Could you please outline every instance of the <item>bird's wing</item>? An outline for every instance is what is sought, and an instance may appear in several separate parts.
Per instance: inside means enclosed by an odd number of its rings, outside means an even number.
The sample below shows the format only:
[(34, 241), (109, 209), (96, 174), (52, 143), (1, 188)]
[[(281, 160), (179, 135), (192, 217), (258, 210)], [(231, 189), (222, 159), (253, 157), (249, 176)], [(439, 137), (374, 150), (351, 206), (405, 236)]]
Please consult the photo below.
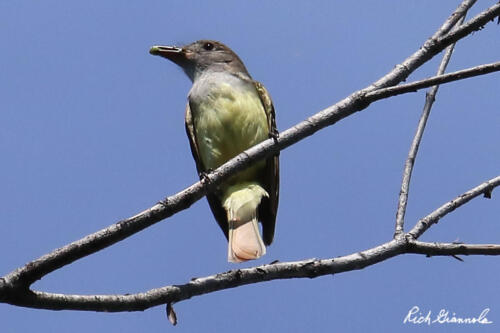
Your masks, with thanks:
[[(273, 242), (279, 198), (279, 154), (267, 158), (263, 182), (265, 188), (269, 195), (269, 198), (264, 199), (259, 207), (259, 218), (262, 222), (263, 228), (263, 240), (266, 245), (270, 245)], [(254, 84), (265, 110), (267, 117), (269, 129), (269, 137), (277, 137), (278, 133), (276, 125), (274, 107), (269, 94), (266, 89), (261, 83), (254, 81)]]
[[(196, 167), (201, 179), (203, 175), (203, 173), (207, 171), (202, 162), (200, 156), (197, 144), (196, 135), (193, 122), (189, 101), (186, 107), (185, 118), (185, 126), (187, 135), (189, 139), (192, 154), (196, 164)], [(217, 222), (227, 238), (228, 238), (228, 225), (226, 213), (219, 198), (213, 193), (208, 193), (206, 196), (210, 207), (217, 221)]]

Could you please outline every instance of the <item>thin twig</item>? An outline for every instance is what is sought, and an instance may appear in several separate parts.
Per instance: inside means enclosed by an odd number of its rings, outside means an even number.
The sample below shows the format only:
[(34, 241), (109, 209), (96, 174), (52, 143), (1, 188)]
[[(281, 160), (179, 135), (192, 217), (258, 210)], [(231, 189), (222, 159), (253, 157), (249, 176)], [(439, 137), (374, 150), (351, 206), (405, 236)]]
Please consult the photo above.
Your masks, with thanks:
[(409, 246), (408, 253), (424, 254), (428, 256), (443, 256), (466, 255), (500, 255), (500, 244), (467, 244), (445, 243), (435, 243), (416, 241), (410, 241)]
[[(396, 67), (397, 70), (393, 70), (371, 85), (380, 88), (396, 85), (400, 82), (405, 80), (407, 76), (413, 72), (413, 66), (419, 66), (427, 61), (437, 53), (428, 54), (428, 51), (432, 50), (441, 42), (446, 41), (448, 46), (469, 34), (467, 31), (472, 28), (471, 32), (481, 29), (485, 24), (481, 24), (484, 18), (489, 18), (491, 13), (495, 17), (499, 15), (498, 9), (495, 5), (482, 12), (453, 32), (449, 33), (450, 30), (463, 15), (463, 12), (467, 10), (473, 5), (475, 1), (465, 0), (459, 6), (436, 32), (423, 44), (421, 48)], [(438, 53), (445, 49), (441, 48)], [(388, 85), (383, 85), (388, 83)]]
[(435, 36), (442, 36), (448, 33), (453, 27), (457, 25), (457, 23), (460, 19), (465, 18), (467, 11), (475, 4), (477, 0), (467, 0), (462, 2), (452, 15), (444, 22), (440, 29), (436, 32)]
[(489, 180), (448, 202), (437, 209), (425, 217), (419, 220), (413, 228), (407, 233), (410, 237), (414, 239), (418, 239), (431, 225), (438, 223), (439, 219), (463, 205), (472, 199), (484, 193), (492, 191), (492, 189), (500, 185), (500, 176)]
[[(411, 177), (415, 161), (428, 118), (438, 90), (439, 85), (436, 85), (427, 90), (425, 104), (410, 149), (405, 163), (398, 202), (398, 206), (396, 214), (396, 223), (394, 237), (401, 235), (404, 231), (404, 221), (408, 200)], [(437, 75), (442, 75), (445, 71), (455, 47), (455, 42), (448, 47), (438, 68)], [(461, 25), (465, 19), (466, 11), (464, 11), (456, 24)]]
[(441, 75), (439, 75), (405, 84), (379, 89), (375, 91), (367, 93), (365, 96), (370, 103), (374, 101), (393, 96), (404, 94), (410, 92), (415, 92), (420, 89), (426, 88), (432, 86), (459, 80), (476, 76), (478, 76), (500, 71), (500, 62), (494, 62), (496, 63), (485, 64)]

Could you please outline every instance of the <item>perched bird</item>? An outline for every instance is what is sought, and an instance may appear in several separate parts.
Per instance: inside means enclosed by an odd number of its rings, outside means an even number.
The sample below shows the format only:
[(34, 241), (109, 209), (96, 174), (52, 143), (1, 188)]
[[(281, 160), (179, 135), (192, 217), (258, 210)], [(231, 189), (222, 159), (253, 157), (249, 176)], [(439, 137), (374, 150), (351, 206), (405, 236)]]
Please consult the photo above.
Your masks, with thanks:
[[(227, 46), (217, 41), (209, 40), (201, 40), (182, 47), (170, 46), (152, 46), (150, 53), (170, 60), (181, 67), (193, 83), (188, 95), (188, 101), (185, 113), (185, 125), (192, 152), (200, 178), (206, 172), (213, 170), (240, 153), (264, 140), (277, 135), (274, 109), (269, 94), (262, 84), (253, 80), (239, 57)], [(223, 182), (214, 192), (207, 194), (207, 198), (212, 211), (218, 223), (228, 240), (228, 262), (241, 262), (259, 258), (266, 253), (265, 245), (269, 245), (273, 241), (279, 194), (279, 160), (277, 155), (264, 160), (257, 162)], [(260, 235), (258, 221), (262, 222), (263, 240)]]

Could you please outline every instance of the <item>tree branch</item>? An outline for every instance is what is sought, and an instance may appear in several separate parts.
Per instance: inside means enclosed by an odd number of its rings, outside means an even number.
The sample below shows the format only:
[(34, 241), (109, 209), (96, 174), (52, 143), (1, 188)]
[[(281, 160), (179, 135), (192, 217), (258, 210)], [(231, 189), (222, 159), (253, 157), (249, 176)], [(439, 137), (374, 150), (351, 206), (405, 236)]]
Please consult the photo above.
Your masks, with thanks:
[(403, 94), (432, 86), (450, 82), (481, 75), (483, 75), (494, 72), (500, 71), (500, 62), (494, 62), (496, 63), (485, 64), (447, 74), (439, 75), (405, 84), (380, 89), (366, 94), (365, 96), (369, 101), (370, 103), (377, 100)]
[[(428, 118), (438, 90), (439, 84), (429, 89), (426, 94), (426, 99), (422, 114), (418, 124), (417, 129), (410, 147), (407, 159), (405, 163), (400, 191), (399, 195), (398, 206), (396, 214), (396, 223), (394, 237), (396, 237), (404, 233), (404, 221), (408, 199), (411, 177), (415, 161)], [(448, 47), (438, 68), (437, 75), (442, 75), (445, 71), (455, 47), (455, 43), (454, 43)], [(466, 12), (465, 10), (456, 24), (461, 25), (465, 18)]]
[(408, 253), (424, 254), (428, 256), (443, 256), (466, 255), (500, 255), (500, 245), (496, 244), (472, 244), (450, 243), (431, 243), (412, 240), (409, 244)]
[(436, 33), (434, 36), (442, 36), (449, 32), (457, 23), (460, 19), (465, 18), (466, 14), (471, 7), (475, 4), (477, 0), (464, 0), (449, 18), (445, 21), (441, 27)]
[(368, 250), (332, 259), (310, 259), (301, 261), (277, 263), (250, 268), (233, 270), (201, 278), (196, 278), (185, 284), (168, 286), (150, 290), (146, 292), (128, 295), (67, 295), (41, 292), (37, 291), (28, 291), (24, 293), (17, 293), (16, 297), (6, 300), (10, 304), (22, 306), (57, 310), (62, 309), (114, 312), (121, 311), (141, 311), (157, 305), (176, 302), (220, 290), (232, 288), (248, 284), (280, 279), (301, 278), (310, 278), (359, 269), (378, 263), (403, 252), (405, 244), (404, 240), (392, 240), (386, 243)]
[(443, 217), (457, 208), (463, 205), (472, 199), (482, 194), (489, 193), (496, 187), (500, 185), (500, 176), (489, 180), (448, 202), (443, 205), (425, 217), (419, 220), (408, 234), (412, 239), (417, 239), (431, 226), (437, 223)]
[[(72, 295), (49, 293), (30, 290), (23, 286), (8, 288), (0, 278), (0, 300), (9, 304), (28, 307), (58, 310), (63, 309), (112, 312), (125, 311), (141, 311), (157, 305), (176, 302), (188, 299), (192, 297), (249, 284), (280, 279), (299, 278), (309, 278), (338, 273), (364, 268), (404, 253), (416, 253), (430, 255), (485, 254), (479, 250), (479, 245), (454, 244), (439, 247), (439, 243), (426, 243), (417, 241), (408, 233), (403, 236), (367, 250), (340, 257), (327, 259), (310, 259), (301, 261), (277, 263), (244, 269), (237, 269), (201, 278), (195, 278), (183, 285), (174, 285), (153, 289), (143, 293), (123, 295)], [(500, 184), (500, 175), (459, 196), (463, 200), (467, 200), (456, 204), (455, 209), (483, 192), (490, 191)], [(439, 215), (443, 217), (454, 209), (441, 210), (450, 204), (446, 203), (428, 216)], [(490, 247), (487, 254), (496, 255), (497, 248), (491, 245), (481, 245)], [(471, 197), (471, 193), (477, 194)]]

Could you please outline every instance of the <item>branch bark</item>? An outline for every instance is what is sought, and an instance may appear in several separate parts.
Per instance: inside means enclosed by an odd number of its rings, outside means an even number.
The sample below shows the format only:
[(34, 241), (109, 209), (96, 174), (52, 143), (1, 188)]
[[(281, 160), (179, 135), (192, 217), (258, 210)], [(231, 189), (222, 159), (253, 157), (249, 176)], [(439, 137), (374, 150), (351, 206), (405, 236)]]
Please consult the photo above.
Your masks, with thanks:
[(447, 74), (439, 75), (405, 84), (380, 89), (368, 93), (364, 96), (371, 102), (386, 98), (411, 92), (415, 92), (420, 89), (426, 88), (432, 86), (455, 81), (476, 76), (483, 75), (494, 72), (500, 71), (500, 62), (494, 62), (496, 63), (485, 64)]
[(451, 243), (432, 243), (416, 241), (411, 241), (408, 250), (409, 253), (424, 254), (428, 256), (444, 256), (467, 255), (500, 255), (500, 245), (496, 244), (473, 244)]
[(244, 269), (237, 269), (201, 278), (196, 278), (185, 284), (168, 286), (150, 290), (146, 292), (129, 295), (67, 295), (48, 293), (35, 291), (23, 294), (14, 300), (9, 300), (9, 304), (49, 309), (65, 309), (113, 312), (120, 311), (139, 311), (162, 304), (176, 302), (215, 291), (232, 288), (248, 284), (280, 279), (299, 278), (313, 278), (318, 276), (343, 272), (363, 268), (402, 253), (403, 242), (392, 240), (391, 241), (368, 250), (333, 259), (310, 259), (301, 261), (277, 263)]
[[(0, 279), (0, 301), (14, 305), (55, 310), (65, 309), (110, 312), (127, 311), (141, 311), (160, 304), (173, 303), (216, 291), (233, 288), (248, 284), (280, 279), (315, 277), (360, 269), (375, 264), (404, 253), (417, 253), (429, 256), (435, 255), (482, 254), (494, 255), (499, 254), (500, 245), (449, 244), (443, 243), (426, 243), (417, 241), (412, 234), (408, 233), (403, 236), (370, 249), (340, 257), (327, 259), (310, 259), (301, 261), (276, 263), (244, 269), (237, 269), (201, 278), (196, 278), (183, 285), (173, 285), (155, 289), (142, 293), (123, 295), (71, 295), (32, 291), (23, 286), (11, 286), (5, 278)], [(440, 207), (425, 218), (429, 221), (443, 217), (455, 209), (481, 194), (487, 192), (500, 185), (500, 175), (468, 191)], [(421, 219), (414, 229), (423, 223)], [(431, 223), (426, 224), (426, 228), (430, 227)]]
[(500, 175), (499, 177), (493, 178), (462, 194), (454, 199), (446, 203), (428, 215), (418, 221), (417, 223), (408, 234), (412, 239), (417, 239), (431, 226), (437, 223), (444, 216), (470, 201), (474, 198), (480, 195), (491, 194), (491, 191), (496, 187), (500, 185)]
[[(396, 223), (394, 237), (396, 238), (404, 232), (404, 221), (408, 200), (411, 177), (414, 165), (418, 151), (432, 106), (439, 87), (439, 84), (429, 89), (426, 94), (426, 99), (422, 114), (418, 124), (417, 129), (409, 150), (403, 173), (402, 182), (399, 195), (398, 206), (396, 214)], [(452, 43), (446, 50), (437, 72), (437, 75), (442, 75), (445, 71), (455, 47), (455, 43)], [(458, 26), (462, 24), (465, 19), (466, 12), (465, 10), (456, 24)]]

